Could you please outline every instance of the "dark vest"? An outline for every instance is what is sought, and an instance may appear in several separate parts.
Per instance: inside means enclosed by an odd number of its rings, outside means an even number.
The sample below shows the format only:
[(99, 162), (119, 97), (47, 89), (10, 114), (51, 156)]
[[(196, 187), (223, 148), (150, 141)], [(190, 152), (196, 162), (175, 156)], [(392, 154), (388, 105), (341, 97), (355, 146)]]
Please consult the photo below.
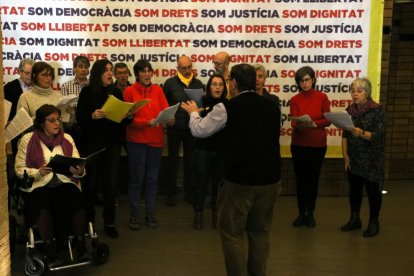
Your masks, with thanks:
[(279, 139), (280, 133), (280, 109), (273, 103), (254, 92), (246, 92), (237, 96), (224, 104), (227, 112), (227, 121), (224, 131), (224, 140), (226, 145), (224, 149), (225, 161), (225, 176), (228, 180), (237, 184), (246, 185), (263, 185), (274, 184), (280, 180), (280, 169), (281, 163)]

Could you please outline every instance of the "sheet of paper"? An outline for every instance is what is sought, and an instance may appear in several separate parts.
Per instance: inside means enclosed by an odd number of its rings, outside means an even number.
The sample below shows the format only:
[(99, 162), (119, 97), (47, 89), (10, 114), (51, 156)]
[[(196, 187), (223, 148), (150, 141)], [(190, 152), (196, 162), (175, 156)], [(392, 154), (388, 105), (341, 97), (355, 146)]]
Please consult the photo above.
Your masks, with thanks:
[(5, 131), (5, 143), (7, 143), (13, 139), (33, 125), (33, 120), (29, 115), (24, 109), (25, 108), (21, 108), (16, 114), (15, 116), (8, 125)]
[(125, 102), (120, 100), (111, 94), (101, 109), (105, 112), (106, 116), (106, 118), (115, 122), (119, 123), (124, 119), (126, 114), (131, 110), (135, 112), (138, 109), (142, 107), (152, 100), (146, 99), (140, 100), (134, 103)]
[(130, 110), (133, 112), (134, 112), (141, 108), (151, 101), (151, 99), (142, 99), (144, 100), (140, 100), (134, 103)]
[(72, 113), (68, 112), (68, 108), (73, 108), (73, 107), (75, 103), (78, 99), (78, 96), (74, 94), (70, 94), (68, 95), (62, 96), (59, 100), (59, 101), (56, 105), (61, 111), (61, 113), (62, 121), (66, 123), (70, 121), (71, 115), (71, 114)]
[(105, 103), (102, 107), (101, 109), (105, 112), (106, 116), (106, 118), (115, 122), (119, 123), (124, 119), (126, 115), (133, 105), (133, 103), (130, 103), (119, 100), (119, 99), (112, 95), (110, 95)]
[(173, 118), (174, 118), (175, 114), (179, 107), (181, 103), (178, 103), (175, 105), (165, 109), (160, 112), (156, 119), (156, 122), (157, 124), (167, 122)]
[(204, 94), (204, 90), (201, 88), (197, 89), (184, 89), (184, 92), (189, 96), (191, 100), (195, 101), (200, 108), (202, 105), (202, 101), (201, 99)]
[(304, 114), (304, 115), (297, 117), (290, 117), (291, 120), (302, 123), (312, 123), (311, 127), (316, 127), (316, 125), (312, 120), (308, 114)]
[(5, 125), (7, 124), (11, 109), (12, 105), (13, 104), (9, 101), (5, 99), (4, 100), (4, 119)]
[(353, 123), (350, 115), (346, 112), (326, 112), (328, 113), (324, 113), (324, 116), (333, 124), (337, 127), (345, 130), (349, 130), (355, 127)]
[(58, 107), (62, 106), (69, 105), (73, 104), (78, 98), (78, 96), (74, 94), (70, 94), (68, 95), (62, 96), (57, 104)]

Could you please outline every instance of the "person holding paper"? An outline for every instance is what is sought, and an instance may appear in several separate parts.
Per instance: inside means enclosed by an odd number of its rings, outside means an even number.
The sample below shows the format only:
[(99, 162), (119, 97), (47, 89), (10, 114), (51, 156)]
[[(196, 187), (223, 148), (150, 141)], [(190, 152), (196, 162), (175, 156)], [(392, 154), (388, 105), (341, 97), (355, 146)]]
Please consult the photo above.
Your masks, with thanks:
[(315, 72), (311, 67), (305, 66), (296, 71), (295, 78), (296, 83), (299, 89), (299, 93), (291, 98), (290, 109), (290, 117), (299, 117), (303, 115), (308, 115), (312, 121), (291, 121), (293, 131), (291, 145), (291, 151), (296, 180), (297, 203), (299, 212), (298, 216), (293, 222), (293, 227), (299, 227), (305, 225), (311, 229), (316, 225), (314, 213), (318, 191), (318, 184), (320, 171), (325, 155), (327, 148), (327, 135), (325, 129), (331, 123), (322, 115), (326, 112), (330, 112), (330, 104), (327, 95), (319, 91), (315, 90), (316, 81)]
[(97, 197), (97, 188), (101, 183), (103, 192), (103, 215), (105, 231), (108, 236), (116, 239), (119, 235), (115, 225), (115, 219), (116, 215), (115, 202), (116, 192), (119, 179), (120, 149), (125, 137), (125, 125), (130, 122), (127, 118), (119, 123), (107, 119), (105, 113), (101, 108), (110, 94), (121, 100), (122, 100), (122, 94), (120, 90), (113, 86), (113, 82), (112, 63), (108, 60), (102, 59), (95, 62), (91, 69), (90, 79), (89, 84), (82, 89), (80, 94), (76, 112), (76, 120), (82, 131), (81, 141), (84, 152), (82, 154), (86, 156), (105, 148), (100, 157), (87, 164), (88, 174), (85, 180), (84, 187), (86, 198), (88, 216), (91, 221), (95, 221), (95, 212), (94, 207)]
[[(88, 58), (84, 56), (76, 56), (73, 61), (73, 71), (75, 75), (75, 78), (69, 81), (64, 83), (62, 86), (62, 95), (75, 95), (79, 96), (80, 93), (83, 87), (85, 87), (88, 83), (88, 79), (90, 64), (90, 62)], [(77, 101), (73, 104), (75, 108), (76, 106)]]
[[(25, 58), (20, 61), (19, 66), (19, 71), (20, 77), (4, 85), (4, 98), (12, 103), (12, 107), (9, 116), (8, 121), (12, 120), (16, 113), (17, 109), (17, 105), (19, 98), (22, 93), (31, 89), (32, 85), (32, 81), (31, 76), (32, 68), (35, 63), (34, 59)], [(16, 145), (16, 153), (17, 151), (17, 143)]]
[[(31, 72), (33, 66), (35, 62), (33, 59), (25, 58), (20, 61), (18, 66), (20, 77), (4, 85), (4, 98), (11, 103), (11, 107), (9, 117), (5, 120), (10, 122), (15, 116), (17, 112), (17, 106), (19, 98), (21, 94), (31, 89), (32, 85)], [(11, 153), (7, 150), (7, 175), (9, 187), (12, 187), (15, 181), (14, 164), (15, 160), (15, 156), (17, 153), (17, 146), (20, 136), (19, 136), (11, 140)]]
[[(175, 116), (175, 124), (167, 127), (168, 159), (168, 175), (166, 187), (166, 205), (170, 206), (174, 206), (176, 202), (175, 198), (178, 167), (179, 163), (179, 151), (181, 143), (183, 147), (183, 175), (185, 200), (192, 203), (193, 189), (194, 168), (193, 163), (194, 139), (188, 126), (189, 119), (188, 115), (180, 106)], [(166, 80), (163, 87), (165, 95), (170, 106), (190, 100), (189, 96), (185, 93), (184, 89), (204, 89), (202, 82), (196, 78), (193, 72), (192, 62), (189, 57), (184, 55), (179, 58), (177, 64), (177, 75)]]
[(17, 110), (23, 107), (31, 117), (34, 117), (38, 108), (45, 104), (51, 104), (56, 106), (62, 96), (61, 93), (52, 89), (53, 80), (55, 79), (54, 69), (51, 65), (43, 61), (39, 61), (34, 64), (32, 69), (31, 76), (32, 81), (33, 85), (31, 89), (21, 95), (18, 102), (17, 106)]
[(85, 168), (82, 166), (70, 167), (70, 175), (56, 174), (46, 165), (53, 156), (57, 154), (75, 157), (79, 157), (79, 153), (71, 136), (64, 133), (60, 126), (61, 120), (61, 110), (53, 105), (46, 104), (37, 109), (34, 121), (34, 131), (26, 134), (21, 138), (16, 157), (15, 170), (18, 177), (23, 178), (25, 173), (34, 180), (31, 186), (21, 187), (23, 197), (25, 204), (25, 219), (28, 226), (37, 225), (40, 236), (45, 242), (46, 253), (49, 264), (55, 262), (56, 256), (55, 246), (53, 240), (57, 231), (62, 230), (65, 225), (69, 224), (72, 232), (76, 237), (77, 256), (81, 257), (85, 252), (84, 235), (87, 229), (87, 223), (79, 179), (85, 175)]
[(351, 218), (345, 225), (341, 227), (341, 231), (346, 232), (361, 228), (362, 224), (359, 215), (363, 197), (363, 186), (365, 185), (368, 197), (370, 214), (368, 227), (363, 233), (363, 237), (372, 237), (378, 234), (380, 228), (378, 219), (382, 203), (382, 186), (384, 179), (385, 139), (385, 115), (382, 106), (373, 101), (371, 97), (371, 82), (366, 78), (359, 78), (354, 80), (351, 86), (352, 103), (346, 110), (350, 114), (355, 127), (351, 130), (344, 130), (342, 138), (342, 151), (350, 188), (349, 200), (350, 204)]
[[(224, 179), (220, 186), (218, 197), (218, 226), (221, 238), (226, 268), (228, 275), (266, 275), (266, 264), (269, 253), (269, 235), (273, 218), (274, 205), (280, 191), (280, 167), (281, 163), (279, 142), (280, 130), (280, 111), (279, 107), (258, 95), (255, 89), (256, 72), (253, 66), (246, 64), (238, 64), (232, 67), (230, 74), (230, 92), (233, 96), (231, 100), (215, 105), (212, 111), (203, 118), (199, 115), (200, 110), (194, 102), (182, 103), (183, 108), (190, 114), (190, 127), (193, 135), (200, 138), (207, 137), (223, 129), (224, 140), (223, 155), (225, 160), (224, 173)], [(246, 243), (248, 249), (246, 253)]]
[[(62, 86), (61, 92), (63, 96), (72, 95), (80, 96), (79, 95), (83, 87), (85, 87), (88, 83), (88, 79), (90, 64), (90, 62), (88, 58), (84, 56), (76, 56), (73, 60), (73, 71), (75, 75), (75, 78), (69, 81), (65, 82)], [(65, 126), (65, 131), (71, 135), (74, 139), (77, 145), (80, 145), (80, 135), (81, 135), (79, 126), (77, 126), (75, 120), (75, 116), (72, 116), (70, 123)], [(78, 100), (77, 98), (69, 108), (70, 108), (71, 113), (75, 113), (76, 108)]]
[(161, 111), (168, 107), (168, 103), (165, 97), (161, 87), (151, 83), (153, 72), (152, 64), (145, 60), (138, 60), (134, 65), (133, 70), (137, 81), (131, 86), (127, 87), (124, 93), (124, 100), (127, 102), (134, 102), (144, 99), (150, 99), (151, 101), (140, 109), (135, 112), (132, 123), (128, 125), (126, 130), (127, 150), (129, 162), (130, 174), (129, 190), (130, 212), (129, 228), (137, 231), (140, 227), (139, 211), (140, 207), (141, 189), (143, 183), (145, 186), (145, 202), (146, 206), (145, 215), (145, 222), (148, 227), (155, 228), (159, 226), (158, 222), (155, 217), (155, 205), (158, 176), (161, 158), (162, 150), (164, 146), (164, 129), (162, 125), (158, 125), (155, 119)]
[[(193, 228), (199, 230), (203, 229), (203, 213), (208, 186), (211, 185), (212, 226), (217, 229), (217, 201), (218, 187), (224, 176), (224, 161), (222, 152), (224, 144), (222, 131), (207, 138), (195, 138), (194, 162), (195, 170), (195, 177), (194, 198), (193, 207), (195, 213), (193, 223)], [(203, 109), (200, 113), (200, 117), (205, 117), (213, 108), (216, 104), (226, 102), (227, 89), (224, 77), (215, 73), (207, 82), (206, 91), (206, 95), (202, 97), (202, 103)]]

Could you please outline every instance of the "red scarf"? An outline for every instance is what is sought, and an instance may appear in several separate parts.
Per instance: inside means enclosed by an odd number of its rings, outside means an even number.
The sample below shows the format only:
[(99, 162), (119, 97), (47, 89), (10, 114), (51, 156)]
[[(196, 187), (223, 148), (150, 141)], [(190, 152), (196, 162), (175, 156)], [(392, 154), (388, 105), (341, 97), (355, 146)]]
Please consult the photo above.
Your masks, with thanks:
[(73, 147), (71, 143), (65, 138), (62, 129), (56, 136), (50, 137), (46, 136), (45, 132), (38, 131), (34, 131), (32, 136), (28, 143), (27, 147), (26, 158), (26, 163), (27, 167), (31, 168), (35, 168), (37, 169), (46, 164), (44, 156), (40, 142), (43, 142), (48, 148), (52, 150), (56, 146), (62, 145), (63, 154), (67, 156), (72, 156), (73, 151)]

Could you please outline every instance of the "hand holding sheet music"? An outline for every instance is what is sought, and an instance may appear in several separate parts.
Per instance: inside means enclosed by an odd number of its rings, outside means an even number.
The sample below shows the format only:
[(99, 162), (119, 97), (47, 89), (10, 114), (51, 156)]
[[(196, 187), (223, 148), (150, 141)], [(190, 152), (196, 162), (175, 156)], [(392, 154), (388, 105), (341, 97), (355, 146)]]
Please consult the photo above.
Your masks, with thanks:
[(73, 157), (69, 156), (60, 155), (58, 154), (53, 157), (46, 166), (52, 168), (53, 172), (59, 174), (67, 175), (71, 176), (72, 174), (70, 171), (70, 167), (83, 166), (87, 164), (89, 162), (93, 160), (102, 152), (107, 148), (104, 148), (100, 150), (91, 154), (85, 158), (80, 157), (80, 158)]
[(189, 98), (197, 103), (197, 105), (201, 107), (202, 105), (202, 101), (201, 99), (204, 94), (204, 90), (201, 88), (197, 89), (184, 89), (184, 91), (189, 97)]
[(115, 122), (119, 123), (124, 119), (128, 112), (134, 112), (145, 105), (152, 100), (146, 99), (140, 100), (134, 103), (126, 102), (122, 101), (118, 99), (112, 95), (110, 95), (105, 103), (102, 107), (102, 111), (105, 112), (106, 118)]
[(324, 113), (324, 116), (333, 124), (337, 127), (346, 130), (350, 130), (354, 128), (355, 128), (355, 126), (352, 121), (350, 115), (346, 112), (326, 112), (328, 113)]
[(71, 117), (71, 112), (73, 115), (74, 111), (73, 106), (76, 101), (78, 100), (78, 96), (74, 94), (70, 94), (68, 95), (62, 96), (59, 100), (59, 101), (56, 105), (61, 111), (61, 115), (63, 123), (64, 122), (69, 122)]
[(155, 124), (164, 123), (166, 123), (174, 118), (175, 114), (178, 109), (180, 105), (180, 103), (177, 103), (177, 104), (165, 109), (160, 112), (155, 121)]
[(297, 117), (290, 117), (291, 120), (296, 122), (300, 124), (304, 127), (317, 127), (317, 126), (312, 120), (308, 114), (304, 114), (304, 115)]

